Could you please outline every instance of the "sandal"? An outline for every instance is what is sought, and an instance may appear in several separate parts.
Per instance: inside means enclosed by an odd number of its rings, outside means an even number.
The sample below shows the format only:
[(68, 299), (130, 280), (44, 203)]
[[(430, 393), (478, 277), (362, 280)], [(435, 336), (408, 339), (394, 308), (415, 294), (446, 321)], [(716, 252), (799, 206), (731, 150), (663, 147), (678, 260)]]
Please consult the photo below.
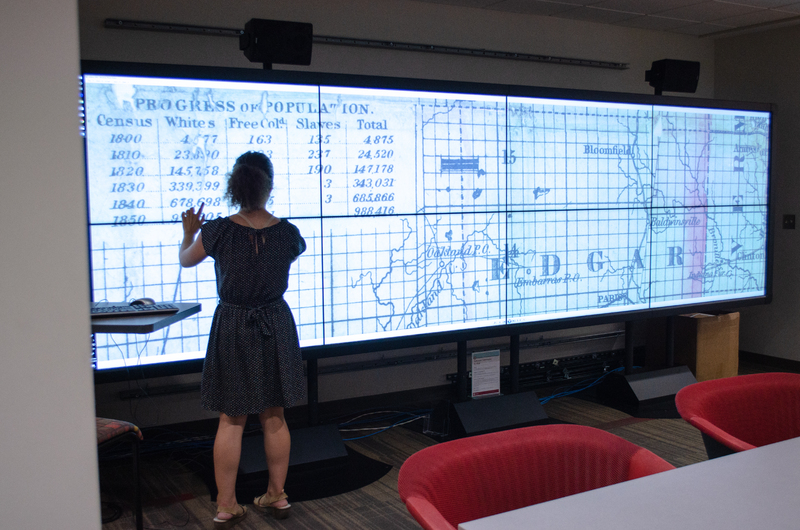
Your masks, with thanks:
[[(230, 528), (239, 523), (245, 516), (247, 512), (246, 508), (238, 503), (235, 507), (229, 507), (217, 506), (217, 516), (221, 513), (231, 514), (229, 515), (233, 516), (227, 519), (222, 519), (216, 516), (213, 520), (216, 529), (220, 530)], [(241, 511), (235, 511), (238, 507)]]
[(291, 505), (287, 503), (285, 506), (279, 507), (273, 506), (271, 505), (283, 499), (288, 499), (287, 495), (283, 491), (277, 495), (271, 497), (266, 493), (254, 499), (253, 503), (255, 507), (270, 514), (276, 519), (284, 519), (289, 517)]

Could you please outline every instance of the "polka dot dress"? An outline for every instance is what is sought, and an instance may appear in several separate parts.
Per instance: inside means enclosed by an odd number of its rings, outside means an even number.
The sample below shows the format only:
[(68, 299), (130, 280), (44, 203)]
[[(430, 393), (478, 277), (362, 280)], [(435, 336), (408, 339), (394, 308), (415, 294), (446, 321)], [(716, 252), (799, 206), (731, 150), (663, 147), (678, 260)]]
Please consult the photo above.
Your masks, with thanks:
[(284, 219), (270, 227), (255, 229), (239, 225), (227, 218), (219, 218), (205, 223), (201, 229), (203, 246), (207, 254), (214, 259), (219, 303), (213, 317), (203, 371), (201, 390), (201, 404), (205, 409), (222, 412), (231, 416), (259, 413), (270, 407), (290, 407), (303, 397), (306, 388), (295, 321), (283, 295), (287, 288), (290, 265), (305, 251), (306, 245), (296, 226)]

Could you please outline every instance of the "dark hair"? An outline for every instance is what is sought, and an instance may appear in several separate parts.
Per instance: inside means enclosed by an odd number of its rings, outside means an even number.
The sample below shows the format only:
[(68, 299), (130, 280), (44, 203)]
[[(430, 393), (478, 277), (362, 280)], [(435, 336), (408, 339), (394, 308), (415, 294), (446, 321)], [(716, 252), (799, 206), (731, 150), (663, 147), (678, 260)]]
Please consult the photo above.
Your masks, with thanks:
[(274, 173), (272, 164), (269, 158), (262, 153), (249, 151), (239, 156), (232, 169), (228, 174), (227, 188), (224, 196), (232, 206), (238, 206), (245, 211), (259, 208), (263, 206), (270, 195), (272, 190)]

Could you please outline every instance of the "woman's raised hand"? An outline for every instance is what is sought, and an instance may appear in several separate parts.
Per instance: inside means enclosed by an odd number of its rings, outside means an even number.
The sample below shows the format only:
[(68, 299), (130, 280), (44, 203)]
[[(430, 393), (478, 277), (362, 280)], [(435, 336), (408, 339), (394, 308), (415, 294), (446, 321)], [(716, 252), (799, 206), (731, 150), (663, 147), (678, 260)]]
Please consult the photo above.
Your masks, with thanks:
[(185, 211), (181, 215), (184, 233), (192, 236), (198, 232), (205, 219), (205, 215), (202, 214), (204, 203), (200, 205), (200, 206), (196, 214), (193, 207)]

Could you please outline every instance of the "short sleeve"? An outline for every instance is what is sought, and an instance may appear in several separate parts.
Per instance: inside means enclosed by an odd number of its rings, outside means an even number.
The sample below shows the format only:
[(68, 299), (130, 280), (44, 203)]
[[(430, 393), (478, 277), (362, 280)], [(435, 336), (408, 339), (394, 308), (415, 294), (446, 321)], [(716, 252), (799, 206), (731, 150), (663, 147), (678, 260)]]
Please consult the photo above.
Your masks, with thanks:
[(218, 218), (205, 223), (201, 226), (202, 244), (207, 255), (213, 258), (215, 258), (217, 242), (222, 232), (222, 226), (221, 222), (223, 218)]
[(291, 247), (294, 260), (303, 253), (304, 253), (307, 247), (304, 239), (300, 233), (298, 228), (294, 225), (292, 223), (288, 223), (291, 230), (292, 238), (292, 242)]

